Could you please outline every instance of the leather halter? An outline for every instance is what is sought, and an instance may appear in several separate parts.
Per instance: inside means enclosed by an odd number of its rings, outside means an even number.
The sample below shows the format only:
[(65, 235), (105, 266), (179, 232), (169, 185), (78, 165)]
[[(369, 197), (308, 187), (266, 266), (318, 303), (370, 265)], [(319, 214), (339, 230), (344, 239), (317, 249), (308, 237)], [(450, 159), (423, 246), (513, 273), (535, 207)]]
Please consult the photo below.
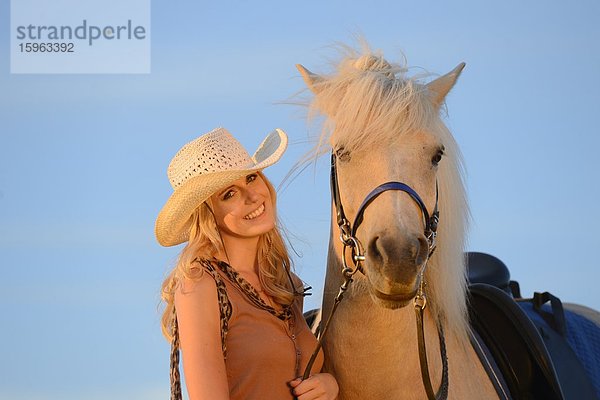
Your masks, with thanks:
[[(333, 201), (336, 209), (337, 224), (340, 230), (340, 239), (343, 244), (342, 262), (343, 266), (342, 273), (345, 279), (336, 298), (329, 316), (323, 328), (320, 332), (317, 348), (310, 359), (302, 379), (308, 378), (312, 366), (336, 309), (349, 285), (353, 280), (353, 275), (358, 271), (364, 272), (362, 264), (365, 260), (362, 243), (356, 238), (357, 230), (363, 220), (363, 216), (366, 209), (379, 195), (386, 191), (395, 190), (407, 193), (418, 206), (422, 213), (424, 225), (424, 232), (429, 246), (427, 259), (424, 263), (421, 273), (419, 289), (414, 299), (414, 303), (417, 325), (417, 335), (421, 373), (424, 386), (429, 400), (446, 400), (448, 395), (448, 366), (443, 328), (438, 325), (438, 332), (442, 365), (442, 381), (436, 394), (434, 394), (429, 373), (426, 351), (423, 318), (423, 312), (427, 303), (424, 291), (424, 271), (428, 260), (435, 250), (437, 230), (439, 220), (438, 201), (438, 185), (436, 180), (436, 203), (432, 214), (430, 215), (424, 202), (415, 190), (405, 183), (394, 181), (387, 182), (378, 186), (369, 193), (359, 207), (352, 226), (345, 216), (339, 190), (335, 151), (331, 153), (331, 188)], [(348, 266), (346, 260), (346, 250), (349, 246), (351, 249), (354, 268)]]

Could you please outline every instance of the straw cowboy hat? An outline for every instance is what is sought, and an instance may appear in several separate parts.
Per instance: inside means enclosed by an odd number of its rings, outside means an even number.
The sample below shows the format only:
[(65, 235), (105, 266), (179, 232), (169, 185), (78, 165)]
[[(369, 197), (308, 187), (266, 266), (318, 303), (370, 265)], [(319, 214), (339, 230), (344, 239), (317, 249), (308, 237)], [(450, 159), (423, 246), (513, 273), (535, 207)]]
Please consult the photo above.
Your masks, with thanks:
[(155, 234), (159, 243), (164, 246), (173, 246), (187, 241), (189, 237), (190, 223), (190, 218), (196, 208), (218, 190), (227, 186), (247, 174), (261, 170), (277, 162), (287, 148), (287, 135), (280, 129), (276, 129), (265, 138), (251, 158), (247, 152), (237, 140), (225, 129), (220, 127), (213, 130), (186, 144), (178, 151), (169, 164), (167, 174), (174, 191), (165, 204), (159, 214), (155, 226)]

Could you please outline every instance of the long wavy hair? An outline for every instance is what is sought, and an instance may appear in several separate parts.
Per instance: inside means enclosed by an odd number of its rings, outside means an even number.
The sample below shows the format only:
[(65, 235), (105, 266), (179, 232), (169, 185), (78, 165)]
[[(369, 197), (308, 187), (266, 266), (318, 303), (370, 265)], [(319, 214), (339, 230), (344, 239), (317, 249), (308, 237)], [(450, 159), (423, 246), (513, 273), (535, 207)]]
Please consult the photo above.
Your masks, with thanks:
[[(210, 259), (221, 253), (224, 253), (223, 243), (212, 212), (212, 205), (210, 199), (199, 205), (190, 218), (192, 222), (188, 242), (179, 255), (176, 265), (163, 282), (161, 290), (161, 299), (166, 304), (162, 317), (161, 326), (163, 334), (168, 340), (172, 341), (174, 306), (174, 296), (176, 291), (185, 279), (198, 280), (203, 276), (203, 270), (196, 261), (199, 258)], [(295, 290), (289, 278), (291, 262), (276, 213), (276, 192), (270, 181), (259, 171), (258, 173), (268, 187), (275, 212), (276, 225), (272, 230), (260, 236), (257, 254), (259, 262), (258, 276), (266, 294), (273, 298), (276, 303), (283, 306), (290, 305), (294, 299)]]

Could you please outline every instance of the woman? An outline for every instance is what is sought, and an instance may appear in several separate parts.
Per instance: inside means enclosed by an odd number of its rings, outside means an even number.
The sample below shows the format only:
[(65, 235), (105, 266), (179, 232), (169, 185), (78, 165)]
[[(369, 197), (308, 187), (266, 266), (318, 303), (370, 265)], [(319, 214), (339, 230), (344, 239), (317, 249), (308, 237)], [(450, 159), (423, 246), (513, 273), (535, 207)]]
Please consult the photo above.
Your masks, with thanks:
[(287, 136), (279, 128), (268, 135), (251, 158), (238, 141), (223, 128), (218, 128), (186, 144), (175, 156), (168, 167), (168, 175), (174, 191), (159, 214), (156, 223), (156, 236), (162, 246), (171, 246), (186, 242), (175, 268), (163, 283), (162, 296), (167, 305), (162, 320), (163, 334), (181, 347), (187, 388), (191, 400), (210, 399), (335, 399), (338, 391), (337, 383), (331, 374), (319, 373), (323, 360), (320, 354), (313, 368), (314, 375), (304, 381), (296, 378), (301, 376), (316, 343), (302, 316), (303, 289), (301, 280), (290, 272), (290, 261), (276, 221), (275, 190), (261, 170), (277, 162), (287, 147)]

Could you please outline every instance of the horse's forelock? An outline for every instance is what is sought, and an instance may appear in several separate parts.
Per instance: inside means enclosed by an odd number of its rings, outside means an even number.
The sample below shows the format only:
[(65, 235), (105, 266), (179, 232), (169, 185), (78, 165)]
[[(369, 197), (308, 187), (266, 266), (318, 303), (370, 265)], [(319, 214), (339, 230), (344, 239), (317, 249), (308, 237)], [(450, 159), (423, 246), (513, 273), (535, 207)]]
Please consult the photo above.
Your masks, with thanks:
[(325, 125), (321, 135), (321, 143), (336, 147), (341, 145), (348, 150), (355, 150), (366, 147), (375, 142), (385, 142), (400, 136), (424, 129), (429, 130), (437, 117), (438, 111), (432, 104), (426, 87), (416, 79), (405, 77), (403, 68), (393, 66), (389, 69), (377, 70), (359, 70), (353, 65), (360, 59), (352, 58), (343, 63), (350, 65), (339, 69), (337, 74), (325, 76), (320, 84), (320, 90), (310, 105), (311, 115), (324, 114), (333, 122)]

